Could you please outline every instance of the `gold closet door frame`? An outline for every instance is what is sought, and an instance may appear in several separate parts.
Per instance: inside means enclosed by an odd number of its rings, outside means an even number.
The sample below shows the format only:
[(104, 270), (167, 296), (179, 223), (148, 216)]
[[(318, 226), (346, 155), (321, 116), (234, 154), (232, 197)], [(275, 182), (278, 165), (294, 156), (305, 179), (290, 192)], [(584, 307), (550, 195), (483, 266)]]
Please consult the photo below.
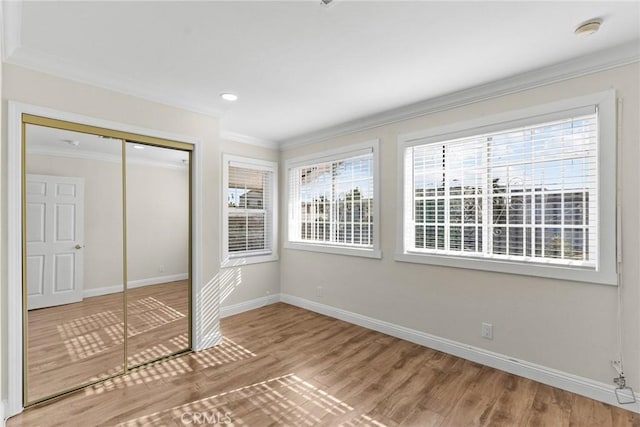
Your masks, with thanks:
[[(23, 407), (29, 407), (58, 398), (78, 390), (118, 377), (124, 376), (137, 369), (176, 357), (182, 354), (192, 351), (192, 318), (193, 314), (192, 293), (192, 208), (193, 196), (192, 191), (193, 183), (192, 170), (193, 144), (123, 131), (88, 125), (23, 113), (22, 118), (22, 143), (21, 147), (22, 167), (21, 185), (22, 201), (22, 322), (23, 346), (22, 350), (23, 370)], [(101, 379), (65, 389), (57, 393), (31, 401), (28, 398), (28, 327), (26, 255), (26, 174), (26, 128), (29, 124), (107, 137), (121, 140), (122, 172), (123, 260), (123, 371)], [(127, 241), (126, 178), (126, 143), (132, 143), (179, 150), (188, 152), (189, 157), (188, 222), (188, 302), (189, 312), (188, 323), (188, 336), (189, 348), (130, 367), (128, 362), (127, 283)]]

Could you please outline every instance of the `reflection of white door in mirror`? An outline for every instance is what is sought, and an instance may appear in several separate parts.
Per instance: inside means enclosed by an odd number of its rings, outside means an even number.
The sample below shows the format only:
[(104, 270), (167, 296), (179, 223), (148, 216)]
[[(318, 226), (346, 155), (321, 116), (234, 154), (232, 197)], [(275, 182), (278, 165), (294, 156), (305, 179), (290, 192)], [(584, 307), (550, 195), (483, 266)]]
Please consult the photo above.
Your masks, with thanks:
[(26, 236), (27, 252), (26, 257), (28, 309), (34, 309), (82, 301), (83, 282), (84, 208), (84, 178), (27, 174), (26, 182), (26, 221), (27, 225)]

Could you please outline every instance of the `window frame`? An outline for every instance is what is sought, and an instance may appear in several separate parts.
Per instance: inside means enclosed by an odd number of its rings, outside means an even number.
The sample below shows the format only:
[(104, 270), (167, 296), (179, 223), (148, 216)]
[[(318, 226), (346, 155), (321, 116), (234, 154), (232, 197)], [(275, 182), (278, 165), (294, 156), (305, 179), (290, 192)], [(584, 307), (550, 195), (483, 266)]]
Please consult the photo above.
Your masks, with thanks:
[[(278, 162), (223, 153), (222, 158), (222, 199), (221, 216), (222, 220), (221, 257), (221, 267), (224, 268), (252, 264), (277, 261), (279, 259), (278, 250)], [(272, 173), (271, 186), (272, 197), (270, 207), (265, 208), (267, 221), (270, 221), (271, 230), (270, 249), (257, 250), (253, 253), (246, 251), (239, 254), (235, 254), (229, 251), (229, 223), (230, 209), (228, 205), (229, 167), (232, 166)]]
[[(381, 259), (382, 255), (380, 247), (380, 171), (379, 152), (380, 142), (378, 138), (357, 144), (353, 144), (335, 149), (322, 151), (308, 155), (292, 158), (285, 161), (287, 210), (285, 228), (286, 232), (283, 247), (289, 249), (319, 252), (341, 255)], [(372, 212), (373, 216), (372, 232), (373, 236), (373, 246), (369, 248), (317, 242), (308, 242), (291, 239), (291, 227), (294, 220), (292, 216), (293, 208), (292, 203), (291, 174), (293, 168), (355, 157), (366, 150), (370, 150), (373, 156), (373, 196), (374, 200)]]
[[(614, 89), (603, 92), (545, 104), (416, 132), (400, 135), (398, 139), (398, 192), (396, 261), (462, 268), (609, 285), (617, 285), (617, 254), (618, 250), (617, 209), (617, 146), (616, 95)], [(495, 259), (462, 255), (410, 252), (405, 243), (405, 216), (413, 210), (412, 200), (406, 200), (405, 181), (413, 176), (412, 166), (405, 164), (405, 152), (407, 148), (432, 143), (436, 143), (524, 126), (537, 124), (567, 116), (569, 111), (590, 107), (596, 107), (598, 128), (597, 155), (598, 174), (597, 178), (598, 198), (597, 260), (595, 269), (582, 267), (515, 260)]]

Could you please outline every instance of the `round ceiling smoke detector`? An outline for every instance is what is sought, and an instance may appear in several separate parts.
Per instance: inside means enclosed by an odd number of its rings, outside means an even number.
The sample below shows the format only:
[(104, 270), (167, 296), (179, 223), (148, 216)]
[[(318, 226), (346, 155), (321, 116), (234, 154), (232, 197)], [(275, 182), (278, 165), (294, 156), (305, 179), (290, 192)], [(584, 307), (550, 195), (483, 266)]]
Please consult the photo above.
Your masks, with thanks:
[(577, 27), (573, 34), (583, 37), (591, 35), (597, 32), (601, 25), (601, 20), (593, 20), (588, 22), (584, 23)]

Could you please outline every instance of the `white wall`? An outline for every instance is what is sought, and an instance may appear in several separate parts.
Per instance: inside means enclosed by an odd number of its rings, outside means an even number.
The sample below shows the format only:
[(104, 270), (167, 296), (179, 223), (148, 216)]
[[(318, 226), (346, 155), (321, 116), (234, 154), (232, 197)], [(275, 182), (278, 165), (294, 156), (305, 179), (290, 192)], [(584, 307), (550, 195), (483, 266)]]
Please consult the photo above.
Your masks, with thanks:
[(127, 169), (127, 264), (129, 281), (137, 281), (157, 277), (188, 274), (189, 179), (188, 168), (179, 169), (140, 164), (128, 164)]
[[(397, 218), (397, 141), (398, 135), (490, 115), (615, 88), (624, 101), (622, 139), (622, 190), (624, 333), (624, 350), (625, 372), (632, 386), (640, 389), (639, 278), (638, 260), (640, 255), (638, 189), (640, 171), (638, 167), (639, 67), (635, 64), (465, 106), (367, 130), (311, 145), (288, 149), (282, 153), (282, 160), (335, 147), (379, 138), (381, 142), (381, 236), (383, 259), (379, 260), (314, 253), (285, 249), (281, 251), (281, 292), (296, 296), (541, 365), (609, 384), (616, 373), (609, 362), (617, 356), (616, 335), (616, 287), (452, 268), (394, 262)], [(481, 321), (494, 324), (494, 339), (490, 341), (480, 338)], [(281, 212), (286, 212), (284, 178), (286, 171), (281, 169)], [(324, 295), (321, 299), (314, 294), (317, 286), (324, 286)]]
[[(201, 286), (203, 290), (203, 313), (209, 313), (217, 308), (206, 305), (208, 301), (217, 301), (218, 286), (231, 281), (225, 279), (230, 275), (220, 269), (220, 245), (221, 155), (223, 146), (229, 152), (236, 150), (238, 154), (257, 157), (277, 158), (277, 152), (247, 145), (228, 142), (222, 143), (218, 138), (218, 119), (200, 114), (156, 103), (81, 83), (71, 81), (8, 64), (3, 64), (3, 108), (6, 112), (6, 101), (11, 100), (86, 116), (185, 136), (201, 141), (202, 161), (201, 173), (202, 181), (202, 253), (203, 257)], [(231, 287), (232, 292), (225, 302), (235, 303), (263, 296), (268, 291), (274, 293), (278, 290), (279, 270), (275, 263), (246, 266), (233, 272), (235, 284), (241, 276), (240, 285)], [(16, 206), (8, 206), (6, 179), (7, 167), (6, 152), (8, 143), (6, 130), (7, 118), (5, 113), (2, 118), (2, 161), (0, 169), (2, 187), (1, 210), (2, 250), (0, 283), (1, 301), (0, 312), (6, 312), (6, 293), (9, 286), (22, 286), (18, 283), (8, 283), (6, 272), (6, 234), (7, 230), (6, 213)], [(8, 370), (6, 318), (0, 326), (1, 367), (0, 374), (3, 380), (1, 398), (7, 399), (7, 375)], [(209, 332), (205, 330), (201, 332), (205, 335)]]

